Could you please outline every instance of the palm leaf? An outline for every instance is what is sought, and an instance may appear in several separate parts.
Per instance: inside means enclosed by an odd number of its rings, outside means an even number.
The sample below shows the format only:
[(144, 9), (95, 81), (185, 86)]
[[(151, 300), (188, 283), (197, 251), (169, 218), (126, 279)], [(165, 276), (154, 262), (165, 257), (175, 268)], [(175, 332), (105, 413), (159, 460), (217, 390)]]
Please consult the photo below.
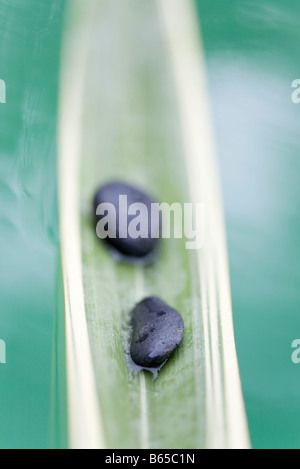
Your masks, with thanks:
[[(66, 358), (69, 447), (124, 448), (178, 448), (249, 447), (249, 439), (239, 376), (234, 340), (226, 244), (218, 177), (214, 160), (214, 149), (205, 79), (204, 61), (193, 6), (190, 0), (129, 0), (122, 2), (115, 0), (72, 0), (68, 10), (63, 54), (60, 100), (59, 147), (59, 200), (62, 260), (65, 296)], [(203, 203), (205, 208), (205, 245), (198, 251), (187, 251), (184, 238), (163, 240), (160, 256), (156, 263), (147, 267), (118, 264), (112, 259), (96, 237), (91, 215), (93, 195), (100, 185), (112, 179), (121, 179), (142, 187), (159, 201)], [(159, 296), (182, 313), (185, 323), (185, 336), (183, 344), (154, 380), (150, 373), (133, 374), (128, 365), (129, 313), (133, 305), (148, 295)]]

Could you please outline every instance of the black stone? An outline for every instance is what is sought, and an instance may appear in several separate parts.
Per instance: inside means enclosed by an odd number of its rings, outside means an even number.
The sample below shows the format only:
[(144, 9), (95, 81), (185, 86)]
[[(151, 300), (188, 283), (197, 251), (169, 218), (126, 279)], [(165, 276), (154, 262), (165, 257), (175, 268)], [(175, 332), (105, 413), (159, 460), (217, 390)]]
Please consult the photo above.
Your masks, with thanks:
[(145, 299), (134, 307), (131, 313), (132, 329), (132, 338), (130, 352), (132, 360), (138, 365), (142, 367), (149, 368), (157, 367), (164, 363), (179, 346), (182, 342), (184, 330), (184, 322), (179, 312), (174, 309), (157, 297), (151, 297)]
[[(109, 203), (113, 205), (116, 211), (116, 236), (113, 237), (109, 235), (103, 240), (118, 260), (129, 262), (145, 264), (151, 262), (155, 259), (158, 248), (160, 229), (160, 220), (151, 219), (151, 204), (155, 202), (152, 198), (140, 190), (125, 183), (121, 182), (113, 182), (105, 185), (98, 190), (94, 199), (94, 212), (96, 216), (96, 224), (107, 214), (101, 215), (96, 215), (97, 208), (100, 204)], [(132, 238), (128, 231), (129, 226), (131, 221), (135, 219), (137, 215), (128, 215), (128, 208), (135, 203), (143, 203), (147, 208), (147, 215), (148, 219), (140, 218), (142, 222), (146, 222), (147, 229), (145, 237)], [(121, 215), (127, 215), (127, 229), (126, 237), (121, 237), (119, 221), (121, 207), (119, 205), (119, 195), (127, 196), (127, 214), (122, 211)], [(151, 228), (158, 236), (151, 238)], [(105, 227), (105, 231), (107, 231), (108, 223)]]

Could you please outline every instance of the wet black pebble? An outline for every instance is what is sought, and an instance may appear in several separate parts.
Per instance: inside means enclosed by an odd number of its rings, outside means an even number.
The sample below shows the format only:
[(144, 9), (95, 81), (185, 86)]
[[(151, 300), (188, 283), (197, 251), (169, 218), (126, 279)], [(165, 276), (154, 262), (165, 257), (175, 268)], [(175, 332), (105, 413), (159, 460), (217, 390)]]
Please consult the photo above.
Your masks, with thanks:
[[(94, 214), (100, 204), (109, 203), (115, 207), (116, 213), (116, 238), (109, 236), (103, 240), (107, 245), (118, 260), (129, 262), (144, 264), (150, 263), (155, 259), (158, 247), (160, 228), (160, 220), (151, 219), (151, 204), (155, 202), (148, 195), (136, 188), (122, 182), (113, 182), (105, 185), (98, 190), (94, 199)], [(132, 238), (129, 234), (128, 229), (131, 221), (135, 219), (137, 216), (141, 222), (138, 226), (138, 230), (141, 231), (141, 223), (145, 228), (144, 233), (143, 237)], [(143, 203), (146, 209), (144, 219), (140, 212), (135, 212), (135, 215), (128, 215), (128, 208), (135, 203)], [(125, 229), (126, 233), (125, 237), (120, 231), (120, 214), (127, 222)], [(124, 211), (124, 205), (120, 206), (120, 201), (119, 196), (127, 196), (127, 205)], [(96, 220), (97, 224), (107, 213), (103, 215), (96, 215)], [(152, 228), (152, 233), (157, 233), (156, 237), (151, 238), (151, 226)], [(108, 223), (105, 228), (107, 231)]]
[(166, 361), (170, 356), (179, 346), (183, 339), (184, 327), (184, 322), (179, 312), (174, 309), (157, 297), (150, 297), (137, 304), (131, 313), (132, 329), (132, 339), (130, 351), (131, 357), (134, 362), (141, 367), (150, 368), (158, 367)]

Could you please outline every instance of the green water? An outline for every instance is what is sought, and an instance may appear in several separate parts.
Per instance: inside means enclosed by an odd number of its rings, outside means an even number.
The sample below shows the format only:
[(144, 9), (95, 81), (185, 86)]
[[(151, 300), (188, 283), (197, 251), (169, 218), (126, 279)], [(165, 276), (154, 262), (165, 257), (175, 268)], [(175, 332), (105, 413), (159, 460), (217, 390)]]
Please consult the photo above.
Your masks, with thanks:
[[(298, 210), (300, 200), (298, 176), (300, 168), (299, 118), (300, 106), (291, 103), (291, 82), (300, 76), (299, 64), (300, 4), (295, 0), (250, 1), (236, 0), (214, 0), (197, 0), (202, 24), (216, 137), (219, 155), (227, 223), (237, 349), (253, 447), (300, 447), (300, 407), (298, 401), (300, 382), (300, 367), (291, 362), (291, 342), (300, 336), (300, 270), (298, 265), (300, 225)], [(47, 448), (50, 444), (54, 416), (51, 400), (53, 340), (63, 333), (55, 320), (57, 308), (57, 262), (59, 245), (56, 200), (56, 134), (57, 93), (64, 0), (0, 0), (0, 79), (5, 80), (7, 88), (7, 104), (0, 104), (0, 235), (1, 239), (0, 338), (6, 342), (7, 364), (0, 364), (0, 448)], [(63, 432), (55, 440), (55, 445), (63, 445)]]

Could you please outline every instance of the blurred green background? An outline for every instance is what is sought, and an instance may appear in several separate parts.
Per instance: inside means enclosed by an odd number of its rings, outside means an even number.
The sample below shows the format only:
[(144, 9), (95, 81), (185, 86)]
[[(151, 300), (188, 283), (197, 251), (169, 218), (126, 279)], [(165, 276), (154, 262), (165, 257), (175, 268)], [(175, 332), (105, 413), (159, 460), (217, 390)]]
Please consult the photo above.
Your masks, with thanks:
[(257, 448), (300, 448), (300, 407), (299, 403), (300, 367), (291, 362), (291, 342), (300, 336), (300, 279), (299, 256), (300, 223), (299, 210), (300, 141), (299, 136), (300, 106), (291, 102), (291, 82), (300, 76), (300, 50), (298, 46), (300, 37), (300, 3), (295, 0), (214, 1), (214, 8), (206, 0), (198, 0), (208, 66), (210, 89), (223, 188), (229, 248), (236, 341), (243, 387), (253, 446)]
[[(209, 85), (224, 197), (229, 249), (236, 338), (243, 387), (253, 446), (257, 448), (300, 448), (298, 389), (300, 385), (300, 367), (291, 362), (291, 341), (300, 337), (299, 198), (300, 143), (298, 138), (300, 105), (291, 104), (291, 82), (299, 76), (300, 3), (295, 0), (249, 1), (238, 0), (224, 1), (197, 0), (207, 62)], [(59, 61), (65, 0), (0, 0), (0, 76), (7, 84), (7, 104), (0, 105), (0, 232), (1, 242), (0, 299), (0, 339), (5, 340), (7, 349), (7, 363), (0, 366), (0, 448), (45, 448), (49, 446), (53, 416), (51, 408), (53, 321), (56, 304), (56, 272), (59, 244), (56, 195), (56, 128)]]
[(64, 0), (0, 0), (0, 78), (6, 81), (7, 104), (0, 104), (0, 198), (1, 202), (0, 223), (1, 252), (0, 289), (0, 338), (6, 342), (7, 364), (0, 366), (0, 448), (44, 448), (50, 444), (50, 394), (53, 317), (55, 302), (55, 279), (58, 245), (57, 207), (56, 200), (56, 123), (59, 62), (64, 5)]

